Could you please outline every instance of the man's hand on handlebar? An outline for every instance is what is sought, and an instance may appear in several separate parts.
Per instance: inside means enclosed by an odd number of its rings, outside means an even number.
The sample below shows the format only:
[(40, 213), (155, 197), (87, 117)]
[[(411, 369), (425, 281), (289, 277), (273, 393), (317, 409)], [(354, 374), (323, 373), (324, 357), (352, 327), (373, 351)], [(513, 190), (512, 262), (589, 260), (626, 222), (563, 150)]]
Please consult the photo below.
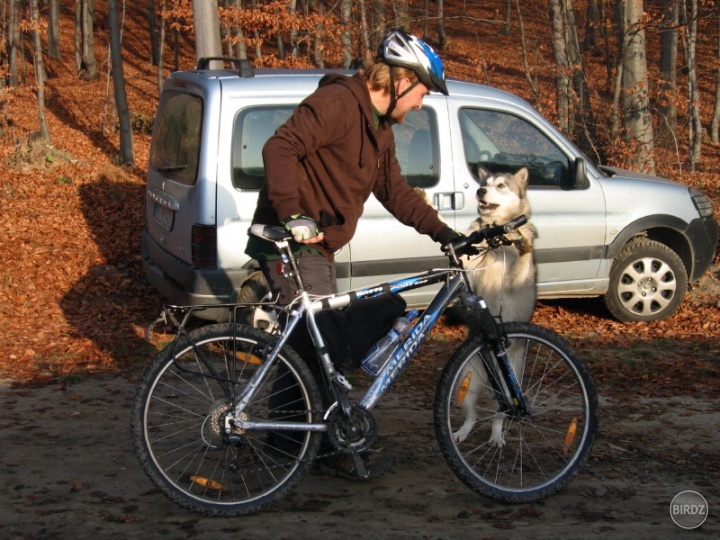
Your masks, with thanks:
[(450, 242), (442, 246), (441, 250), (446, 253), (452, 249), (457, 256), (465, 255), (470, 256), (479, 254), (480, 252), (472, 243), (470, 238), (461, 233), (457, 233), (457, 237)]

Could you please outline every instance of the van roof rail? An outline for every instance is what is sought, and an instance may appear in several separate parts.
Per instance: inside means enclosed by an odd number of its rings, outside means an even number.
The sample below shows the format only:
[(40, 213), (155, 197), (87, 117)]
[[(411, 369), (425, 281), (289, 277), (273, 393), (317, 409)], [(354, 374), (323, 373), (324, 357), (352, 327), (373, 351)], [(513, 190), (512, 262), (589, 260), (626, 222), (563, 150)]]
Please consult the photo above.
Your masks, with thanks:
[(197, 62), (196, 70), (200, 71), (209, 69), (210, 63), (214, 61), (227, 62), (237, 66), (239, 77), (244, 78), (254, 77), (254, 71), (250, 62), (246, 59), (241, 59), (230, 57), (200, 57)]

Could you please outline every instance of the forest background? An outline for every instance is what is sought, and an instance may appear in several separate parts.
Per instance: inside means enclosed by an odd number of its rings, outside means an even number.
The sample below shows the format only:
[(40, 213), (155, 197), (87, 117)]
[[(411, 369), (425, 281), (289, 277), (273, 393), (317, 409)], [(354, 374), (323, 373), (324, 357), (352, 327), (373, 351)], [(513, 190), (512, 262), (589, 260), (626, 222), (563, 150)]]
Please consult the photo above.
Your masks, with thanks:
[[(220, 51), (224, 56), (247, 57), (255, 67), (343, 67), (374, 49), (387, 28), (400, 26), (422, 37), (442, 52), (448, 76), (493, 85), (528, 99), (593, 158), (615, 165), (656, 173), (701, 190), (711, 199), (720, 218), (720, 189), (718, 127), (720, 64), (720, 7), (713, 1), (471, 0), (397, 0), (244, 2), (233, 0), (2, 0), (0, 67), (0, 323), (4, 338), (0, 344), (0, 377), (37, 385), (92, 372), (125, 372), (146, 364), (159, 344), (144, 337), (144, 327), (158, 315), (162, 300), (143, 278), (138, 239), (143, 226), (144, 177), (153, 117), (164, 78), (175, 69), (193, 69), (197, 56)], [(681, 369), (685, 378), (696, 373), (694, 389), (701, 393), (716, 391), (720, 347), (713, 336), (720, 316), (716, 273), (709, 272), (692, 297), (673, 318), (655, 323), (618, 324), (594, 301), (541, 302), (535, 320), (561, 332), (582, 350), (600, 380), (643, 385), (654, 392), (671, 391)], [(445, 338), (436, 334), (428, 343), (421, 364)]]

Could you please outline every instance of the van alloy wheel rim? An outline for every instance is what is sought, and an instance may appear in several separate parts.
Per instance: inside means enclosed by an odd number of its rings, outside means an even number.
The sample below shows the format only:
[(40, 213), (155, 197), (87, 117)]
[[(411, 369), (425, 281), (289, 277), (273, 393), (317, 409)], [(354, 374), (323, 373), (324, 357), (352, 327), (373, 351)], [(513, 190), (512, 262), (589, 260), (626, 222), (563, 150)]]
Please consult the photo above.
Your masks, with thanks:
[(644, 316), (652, 315), (667, 308), (674, 298), (677, 291), (677, 281), (671, 267), (662, 260), (652, 257), (644, 257), (631, 262), (620, 277), (618, 288), (618, 296), (622, 304), (628, 312)]

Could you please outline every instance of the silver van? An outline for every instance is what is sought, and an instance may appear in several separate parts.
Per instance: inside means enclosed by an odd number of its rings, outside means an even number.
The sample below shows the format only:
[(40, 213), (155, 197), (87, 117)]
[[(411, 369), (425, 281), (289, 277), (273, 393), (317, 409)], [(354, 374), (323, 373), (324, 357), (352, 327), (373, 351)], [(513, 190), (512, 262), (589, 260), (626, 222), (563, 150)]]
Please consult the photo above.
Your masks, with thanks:
[[(394, 126), (399, 161), (410, 185), (421, 188), (449, 226), (464, 232), (476, 215), (475, 193), (478, 187), (470, 168), (479, 162), (492, 171), (530, 168), (529, 197), (538, 237), (535, 245), (539, 298), (603, 297), (611, 314), (622, 321), (650, 321), (672, 316), (682, 301), (689, 282), (699, 279), (714, 259), (719, 230), (708, 199), (698, 191), (664, 179), (592, 164), (565, 136), (520, 97), (483, 85), (450, 79), (448, 97), (434, 94), (425, 98), (422, 110), (414, 111), (403, 124)], [(202, 60), (197, 70), (174, 73), (166, 80), (156, 114), (147, 175), (146, 228), (142, 236), (142, 257), (147, 278), (168, 302), (175, 304), (225, 303), (236, 298), (253, 299), (264, 291), (255, 263), (244, 254), (247, 232), (264, 176), (261, 151), (265, 142), (305, 96), (313, 91), (326, 70), (253, 70), (242, 64), (238, 70), (207, 70)], [(367, 202), (354, 239), (335, 256), (340, 289), (355, 288), (446, 264), (437, 244), (398, 222), (372, 197)], [(410, 306), (423, 306), (433, 294), (422, 289), (405, 298)], [(209, 310), (203, 317), (221, 318), (222, 310)]]

